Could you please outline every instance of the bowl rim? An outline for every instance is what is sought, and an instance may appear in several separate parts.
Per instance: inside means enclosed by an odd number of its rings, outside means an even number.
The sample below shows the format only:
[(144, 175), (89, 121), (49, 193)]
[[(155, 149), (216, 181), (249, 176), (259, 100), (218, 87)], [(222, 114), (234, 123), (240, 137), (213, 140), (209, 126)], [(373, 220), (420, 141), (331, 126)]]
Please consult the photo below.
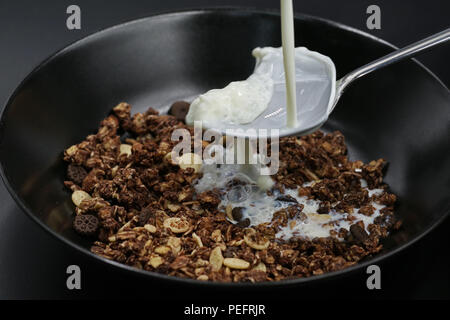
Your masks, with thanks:
[[(344, 269), (308, 277), (251, 283), (245, 282), (222, 282), (202, 281), (194, 279), (177, 277), (150, 271), (143, 270), (96, 255), (89, 250), (57, 233), (49, 227), (28, 208), (25, 202), (19, 195), (10, 183), (1, 156), (0, 158), (0, 175), (8, 191), (20, 208), (35, 222), (47, 232), (73, 250), (81, 252), (85, 256), (106, 266), (113, 266), (115, 270), (125, 272), (130, 276), (135, 275), (149, 279), (153, 278), (159, 281), (167, 281), (173, 284), (188, 285), (209, 288), (215, 287), (226, 288), (244, 288), (249, 289), (284, 287), (315, 283), (328, 279), (336, 279), (343, 276), (347, 276), (370, 265), (382, 262), (409, 247), (425, 236), (447, 218), (450, 212), (450, 203), (444, 210), (443, 214), (432, 222), (425, 230), (417, 234), (409, 241), (390, 251), (383, 253)], [(53, 60), (67, 52), (90, 41), (100, 38), (104, 35), (117, 29), (141, 23), (147, 20), (189, 14), (196, 15), (216, 13), (242, 12), (260, 15), (280, 16), (278, 9), (264, 9), (252, 7), (228, 6), (212, 6), (210, 7), (195, 7), (176, 10), (167, 10), (159, 11), (141, 18), (131, 20), (95, 31), (86, 36), (67, 45), (50, 55), (36, 66), (20, 83), (6, 101), (0, 113), (0, 132), (9, 109), (16, 96), (28, 80)], [(364, 31), (327, 19), (297, 12), (293, 18), (315, 22), (350, 32), (384, 45), (393, 50), (399, 49), (390, 43)], [(450, 91), (439, 78), (420, 62), (415, 59), (411, 59), (448, 92)], [(0, 141), (5, 137), (0, 134)]]

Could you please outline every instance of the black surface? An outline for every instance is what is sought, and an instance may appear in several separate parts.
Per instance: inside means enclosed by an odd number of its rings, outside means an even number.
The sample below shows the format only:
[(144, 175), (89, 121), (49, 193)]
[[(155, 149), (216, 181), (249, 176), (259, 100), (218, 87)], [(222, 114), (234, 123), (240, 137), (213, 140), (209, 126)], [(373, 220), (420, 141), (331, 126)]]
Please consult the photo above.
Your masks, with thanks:
[[(29, 236), (30, 231), (24, 233), (21, 226), (14, 227), (14, 223), (7, 218), (17, 220), (19, 213), (15, 206), (6, 202), (5, 214), (1, 215), (1, 227), (11, 231), (5, 235), (13, 235), (18, 238), (7, 239), (1, 243), (1, 267), (5, 264), (10, 273), (3, 273), (0, 277), (2, 293), (6, 297), (44, 296), (53, 297), (63, 294), (78, 296), (102, 296), (102, 294), (111, 294), (111, 286), (130, 286), (136, 290), (136, 283), (121, 274), (112, 273), (109, 271), (105, 273), (97, 272), (105, 266), (87, 262), (83, 265), (84, 259), (79, 255), (57, 243), (52, 239), (46, 239), (52, 245), (38, 244), (36, 239), (49, 237), (30, 225), (30, 221), (21, 221), (29, 225), (28, 230), (34, 230), (42, 236)], [(439, 233), (434, 232), (434, 236), (438, 238), (432, 241), (434, 255), (417, 259), (418, 253), (427, 253), (429, 246), (421, 247), (430, 239), (426, 239), (418, 244), (408, 260), (407, 256), (396, 265), (392, 264), (384, 267), (388, 270), (384, 288), (381, 292), (377, 292), (377, 296), (384, 295), (392, 297), (404, 296), (403, 297), (413, 296), (417, 297), (448, 296), (448, 256), (443, 246), (439, 247)], [(74, 259), (82, 268), (86, 275), (84, 288), (81, 292), (71, 293), (65, 290), (65, 268), (69, 259)], [(347, 290), (355, 296), (362, 296), (370, 294), (365, 288), (365, 274), (354, 275), (363, 279), (360, 287), (357, 281), (345, 281)], [(42, 278), (38, 276), (45, 284), (39, 284), (35, 271), (40, 269), (35, 267), (35, 263), (42, 263), (44, 273)], [(428, 276), (434, 281), (419, 282), (416, 273)], [(440, 228), (442, 234), (440, 240), (445, 240), (445, 232), (448, 228), (448, 222)], [(114, 280), (114, 284), (107, 284), (108, 277), (118, 277), (122, 280)], [(10, 249), (15, 243), (20, 244), (27, 248), (19, 249), (14, 245), (14, 250)], [(36, 252), (37, 248), (52, 248), (41, 253)], [(433, 267), (428, 267), (427, 260), (433, 261)], [(37, 244), (31, 251), (28, 247), (33, 244)], [(30, 259), (30, 250), (32, 255), (37, 254), (34, 259)], [(28, 283), (30, 287), (21, 287), (24, 283)], [(398, 266), (408, 266), (406, 271)], [(21, 261), (21, 252), (25, 255)], [(52, 281), (56, 285), (49, 285)], [(309, 290), (318, 290), (316, 287)], [(343, 286), (342, 283), (334, 285)], [(48, 263), (52, 267), (46, 267)], [(435, 270), (441, 270), (441, 274)], [(19, 273), (19, 277), (13, 275)], [(412, 272), (410, 276), (405, 275)]]

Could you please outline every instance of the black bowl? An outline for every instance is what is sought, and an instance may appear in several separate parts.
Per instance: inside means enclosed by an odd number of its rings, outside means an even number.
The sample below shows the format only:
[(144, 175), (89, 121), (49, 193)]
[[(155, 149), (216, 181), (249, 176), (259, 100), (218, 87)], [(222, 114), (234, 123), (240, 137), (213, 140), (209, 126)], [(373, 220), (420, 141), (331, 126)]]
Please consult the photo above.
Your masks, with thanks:
[[(403, 62), (367, 76), (350, 87), (342, 98), (324, 129), (328, 131), (339, 130), (346, 136), (351, 158), (366, 161), (382, 157), (390, 163), (385, 179), (399, 199), (396, 213), (404, 221), (403, 228), (384, 241), (385, 248), (380, 254), (346, 270), (308, 278), (256, 284), (218, 284), (175, 278), (155, 273), (142, 271), (93, 255), (89, 250), (90, 243), (76, 234), (71, 227), (73, 211), (70, 195), (64, 188), (65, 166), (62, 160), (62, 151), (94, 131), (99, 123), (119, 101), (126, 101), (134, 105), (134, 111), (142, 111), (148, 107), (161, 108), (176, 100), (202, 93), (210, 88), (221, 87), (234, 80), (247, 78), (255, 65), (250, 53), (255, 46), (280, 46), (280, 19), (277, 13), (230, 9), (183, 12), (159, 15), (120, 25), (95, 34), (73, 44), (57, 53), (39, 66), (28, 76), (10, 98), (3, 112), (0, 124), (0, 157), (2, 176), (13, 197), (30, 217), (58, 239), (80, 251), (111, 266), (148, 277), (206, 286), (283, 286), (315, 281), (344, 274), (380, 261), (400, 251), (423, 236), (443, 220), (450, 210), (450, 160), (449, 91), (433, 74), (413, 60)], [(295, 23), (297, 44), (330, 56), (335, 63), (339, 77), (360, 66), (393, 50), (393, 46), (370, 35), (333, 22), (297, 14)]]

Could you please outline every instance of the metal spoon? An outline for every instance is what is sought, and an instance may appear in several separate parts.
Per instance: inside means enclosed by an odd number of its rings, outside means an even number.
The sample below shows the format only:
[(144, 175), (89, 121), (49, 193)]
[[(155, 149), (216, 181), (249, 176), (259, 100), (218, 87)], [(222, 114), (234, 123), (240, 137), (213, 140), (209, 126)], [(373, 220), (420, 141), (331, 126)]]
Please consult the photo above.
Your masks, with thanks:
[(417, 54), (426, 50), (432, 47), (450, 40), (450, 28), (445, 30), (393, 52), (361, 67), (349, 73), (336, 82), (336, 92), (333, 105), (329, 113), (331, 113), (347, 86), (363, 76), (368, 74), (374, 71), (416, 55)]
[[(342, 95), (347, 87), (356, 80), (374, 71), (413, 56), (432, 47), (450, 40), (450, 28), (391, 53), (359, 68), (349, 73), (340, 79), (336, 81), (332, 78), (332, 87), (334, 86), (335, 90), (330, 90), (329, 95), (325, 99), (321, 99), (322, 103), (316, 106), (300, 119), (298, 126), (291, 128), (286, 127), (282, 128), (266, 126), (269, 136), (276, 135), (269, 129), (279, 129), (279, 137), (294, 135), (305, 135), (317, 130), (325, 123)], [(250, 124), (241, 126), (244, 130), (229, 130), (221, 133), (231, 136), (254, 139), (260, 136), (258, 132), (254, 133), (245, 130), (251, 127), (253, 123), (248, 123)], [(309, 95), (314, 96), (315, 92), (310, 92)], [(277, 100), (277, 104), (282, 102)]]

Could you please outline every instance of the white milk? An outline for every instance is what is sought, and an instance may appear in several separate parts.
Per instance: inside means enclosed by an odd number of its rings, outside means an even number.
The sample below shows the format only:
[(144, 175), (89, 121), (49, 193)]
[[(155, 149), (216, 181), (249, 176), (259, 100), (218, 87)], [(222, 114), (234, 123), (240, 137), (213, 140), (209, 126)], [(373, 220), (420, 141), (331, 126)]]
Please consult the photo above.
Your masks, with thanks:
[[(229, 129), (267, 129), (274, 128), (279, 129), (281, 134), (293, 129), (286, 126), (287, 120), (285, 70), (283, 64), (283, 48), (263, 47), (265, 48), (255, 48), (252, 53), (256, 60), (254, 73), (246, 80), (233, 82), (222, 89), (213, 89), (199, 96), (192, 102), (186, 118), (186, 123), (191, 125), (196, 121), (202, 121), (203, 128), (210, 128), (222, 131)], [(331, 59), (319, 53), (311, 51), (304, 47), (298, 47), (294, 49), (295, 63), (295, 85), (297, 103), (296, 114), (298, 125), (303, 127), (321, 120), (322, 116), (326, 118), (328, 107), (334, 96), (335, 68)]]
[(295, 72), (295, 51), (294, 53), (295, 45), (294, 25), (293, 10), (293, 5), (292, 0), (281, 0), (281, 24), (282, 36), (283, 58), (285, 73), (286, 89), (287, 127), (297, 127), (297, 112)]
[[(277, 200), (280, 195), (277, 191), (270, 196), (258, 186), (257, 181), (242, 170), (242, 165), (220, 165), (211, 164), (202, 166), (203, 176), (195, 183), (194, 187), (198, 193), (216, 188), (220, 190), (223, 194), (219, 209), (225, 211), (227, 206), (236, 207), (243, 207), (243, 219), (249, 218), (251, 226), (271, 222), (274, 213), (293, 204)], [(346, 219), (349, 213), (332, 210), (327, 214), (316, 214), (322, 201), (309, 199), (298, 195), (298, 189), (286, 189), (284, 194), (293, 197), (300, 204), (304, 205), (302, 212), (306, 214), (307, 220), (295, 219), (289, 220), (288, 225), (280, 230), (276, 235), (277, 239), (286, 240), (295, 237), (310, 239), (330, 236), (331, 229), (337, 232), (342, 228), (349, 230), (351, 224)], [(370, 203), (374, 208), (374, 213), (370, 216), (359, 213), (359, 208), (355, 208), (352, 215), (355, 219), (352, 223), (362, 221), (368, 234), (368, 226), (373, 223), (376, 217), (380, 216), (380, 210), (386, 206), (374, 202)], [(368, 190), (366, 181), (361, 180), (361, 186), (369, 192), (369, 196), (382, 193), (382, 189)], [(245, 184), (233, 186), (230, 190), (227, 184), (234, 180), (239, 180)], [(304, 188), (312, 183), (305, 183)]]

